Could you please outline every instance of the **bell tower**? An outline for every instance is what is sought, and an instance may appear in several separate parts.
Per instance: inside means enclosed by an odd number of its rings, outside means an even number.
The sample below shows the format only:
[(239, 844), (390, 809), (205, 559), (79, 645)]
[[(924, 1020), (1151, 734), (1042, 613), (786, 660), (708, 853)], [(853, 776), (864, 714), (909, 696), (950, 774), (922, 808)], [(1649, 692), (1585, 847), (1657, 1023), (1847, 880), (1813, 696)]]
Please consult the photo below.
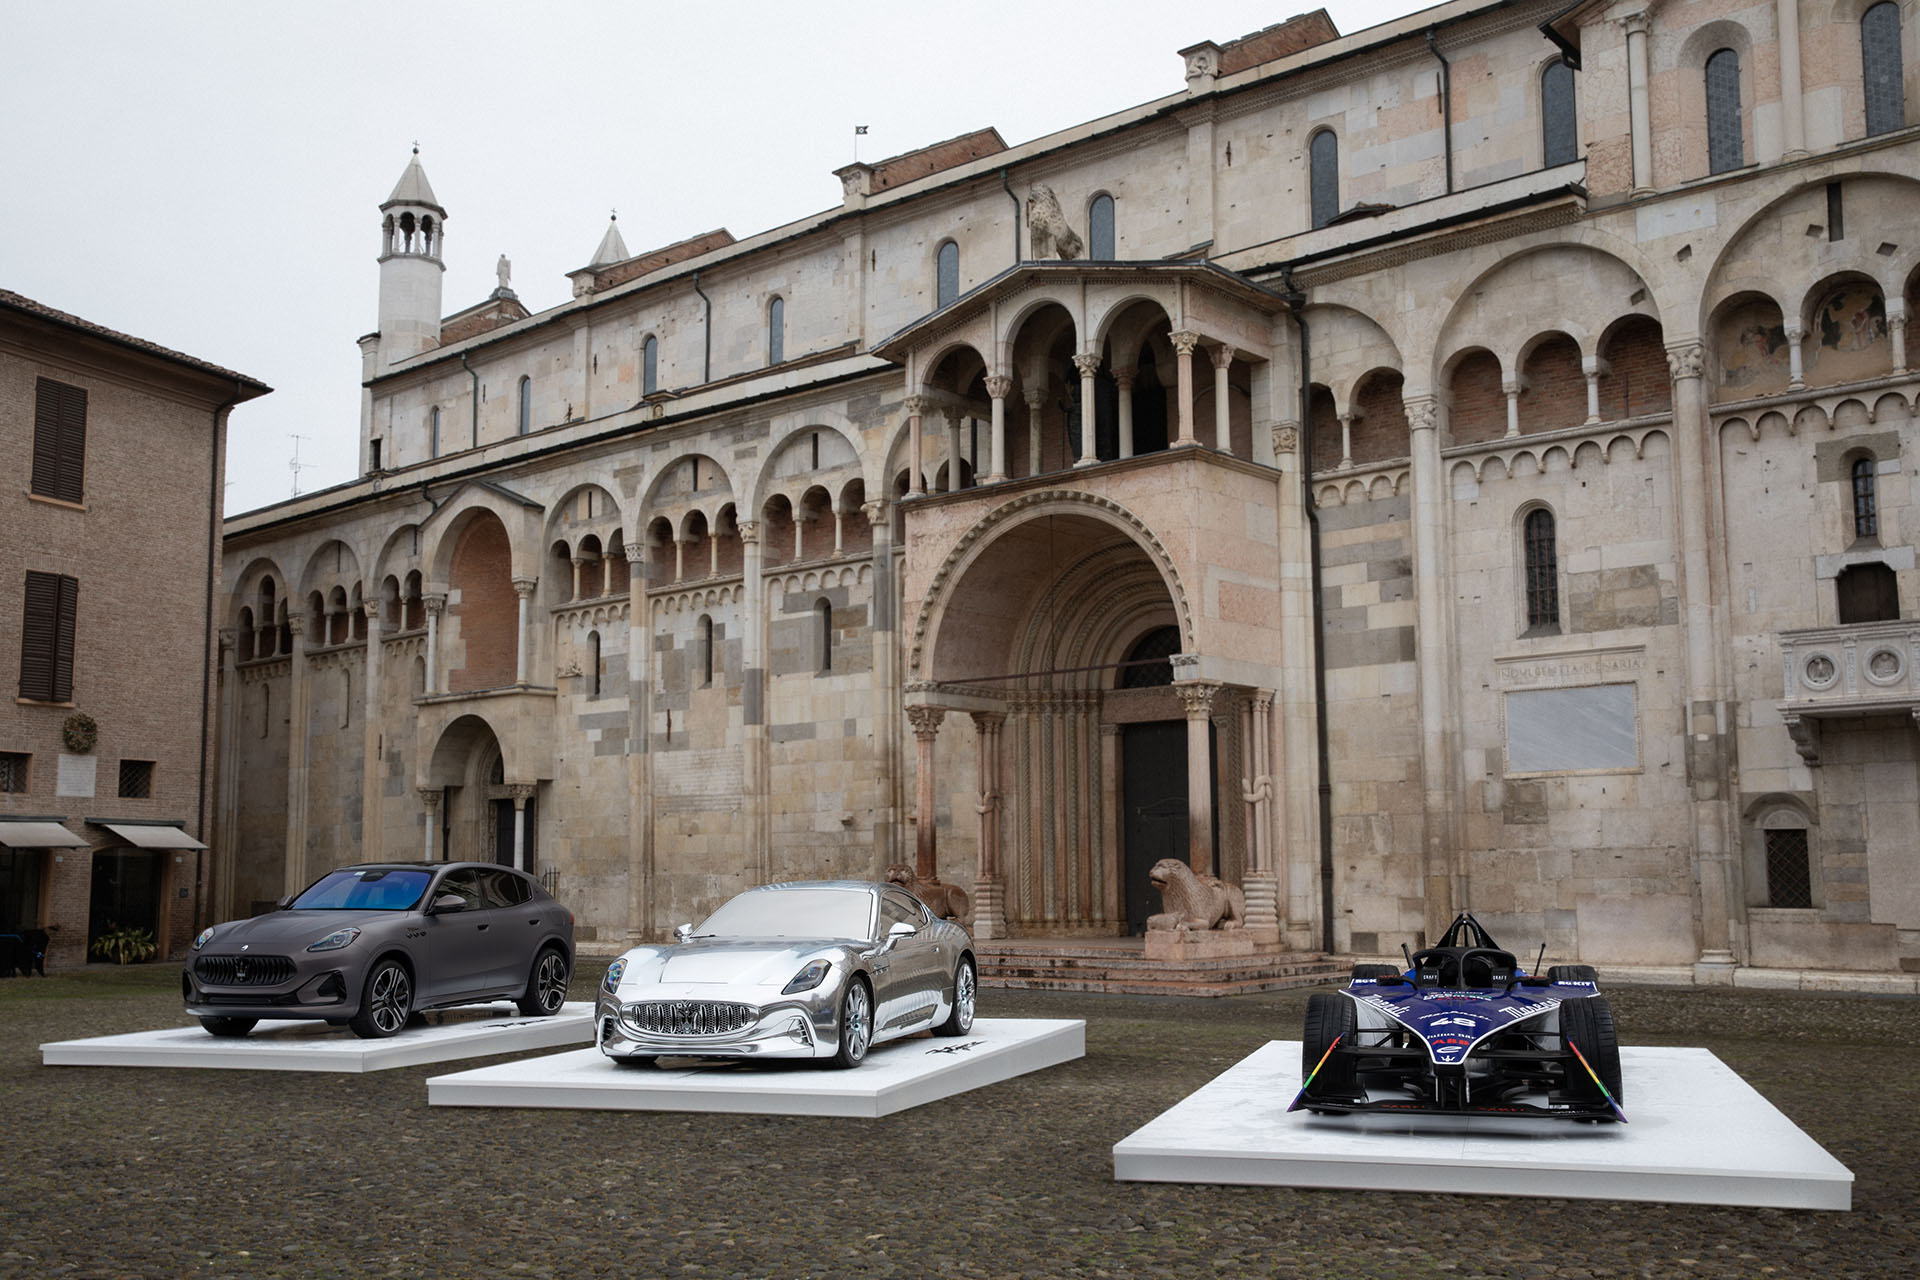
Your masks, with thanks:
[(420, 161), (416, 144), (410, 161), (388, 199), (382, 205), (378, 347), (377, 365), (382, 368), (440, 345), (444, 265), (442, 259), (445, 212), (436, 199)]

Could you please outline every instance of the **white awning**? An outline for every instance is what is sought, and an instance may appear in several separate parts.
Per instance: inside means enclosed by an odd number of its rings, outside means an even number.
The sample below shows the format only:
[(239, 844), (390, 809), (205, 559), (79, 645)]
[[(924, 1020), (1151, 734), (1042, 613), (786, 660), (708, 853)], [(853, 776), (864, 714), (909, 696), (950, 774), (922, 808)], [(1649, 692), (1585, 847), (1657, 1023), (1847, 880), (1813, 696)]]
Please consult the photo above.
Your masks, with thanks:
[(60, 823), (49, 821), (0, 821), (0, 844), (10, 848), (75, 848), (88, 846), (89, 842), (86, 838), (76, 835)]
[(151, 849), (205, 850), (207, 846), (184, 833), (179, 827), (168, 825), (150, 825), (104, 822), (98, 824), (137, 847)]

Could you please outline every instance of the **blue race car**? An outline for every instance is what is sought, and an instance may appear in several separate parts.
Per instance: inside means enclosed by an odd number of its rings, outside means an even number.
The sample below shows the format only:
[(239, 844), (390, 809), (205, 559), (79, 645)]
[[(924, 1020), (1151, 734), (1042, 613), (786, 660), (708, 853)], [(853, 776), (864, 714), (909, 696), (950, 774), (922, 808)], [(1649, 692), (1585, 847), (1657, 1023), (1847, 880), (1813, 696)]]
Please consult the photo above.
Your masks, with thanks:
[(1413, 954), (1404, 973), (1388, 965), (1356, 965), (1347, 990), (1310, 995), (1303, 1030), (1303, 1087), (1289, 1109), (1325, 1114), (1378, 1112), (1541, 1117), (1591, 1122), (1625, 1122), (1619, 1050), (1610, 1005), (1598, 992), (1593, 968), (1583, 965), (1550, 966), (1544, 977), (1527, 974), (1469, 913), (1454, 919), (1438, 945)]

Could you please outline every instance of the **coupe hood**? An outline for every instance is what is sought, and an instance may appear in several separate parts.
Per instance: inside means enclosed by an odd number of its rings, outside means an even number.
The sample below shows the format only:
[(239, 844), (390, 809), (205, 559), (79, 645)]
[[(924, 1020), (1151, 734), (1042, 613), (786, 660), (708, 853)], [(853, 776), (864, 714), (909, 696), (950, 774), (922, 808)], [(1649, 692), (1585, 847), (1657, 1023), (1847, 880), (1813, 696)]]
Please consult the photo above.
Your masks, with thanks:
[(845, 945), (813, 940), (693, 939), (683, 944), (633, 953), (633, 965), (621, 986), (628, 988), (640, 984), (683, 985), (784, 986), (804, 963), (823, 952), (846, 951)]
[(202, 950), (221, 953), (238, 950), (243, 946), (251, 953), (294, 954), (338, 929), (346, 927), (366, 928), (383, 920), (397, 919), (406, 913), (347, 910), (302, 910), (273, 912), (220, 926)]

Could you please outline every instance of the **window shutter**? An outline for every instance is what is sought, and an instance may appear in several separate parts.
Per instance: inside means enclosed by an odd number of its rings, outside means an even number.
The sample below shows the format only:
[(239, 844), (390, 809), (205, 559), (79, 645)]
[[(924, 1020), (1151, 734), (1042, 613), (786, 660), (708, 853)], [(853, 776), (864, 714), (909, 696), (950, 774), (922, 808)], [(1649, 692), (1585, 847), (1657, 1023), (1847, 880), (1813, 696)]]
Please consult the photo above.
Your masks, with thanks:
[(60, 405), (59, 384), (40, 378), (36, 386), (36, 403), (31, 483), (31, 492), (43, 496), (56, 496), (59, 480), (59, 431)]
[(60, 702), (72, 701), (77, 612), (77, 579), (62, 575), (57, 579), (59, 589), (56, 620), (56, 633), (53, 657), (53, 685), (51, 701)]
[(84, 471), (87, 395), (85, 389), (62, 386), (60, 404), (60, 484), (56, 497), (68, 502), (79, 503), (84, 499), (83, 475)]
[(32, 493), (78, 504), (84, 497), (83, 480), (87, 391), (43, 378), (37, 380), (31, 489)]
[(29, 571), (27, 575), (22, 635), (20, 697), (32, 700), (51, 701), (53, 687), (53, 656), (56, 640), (59, 590), (58, 576)]

